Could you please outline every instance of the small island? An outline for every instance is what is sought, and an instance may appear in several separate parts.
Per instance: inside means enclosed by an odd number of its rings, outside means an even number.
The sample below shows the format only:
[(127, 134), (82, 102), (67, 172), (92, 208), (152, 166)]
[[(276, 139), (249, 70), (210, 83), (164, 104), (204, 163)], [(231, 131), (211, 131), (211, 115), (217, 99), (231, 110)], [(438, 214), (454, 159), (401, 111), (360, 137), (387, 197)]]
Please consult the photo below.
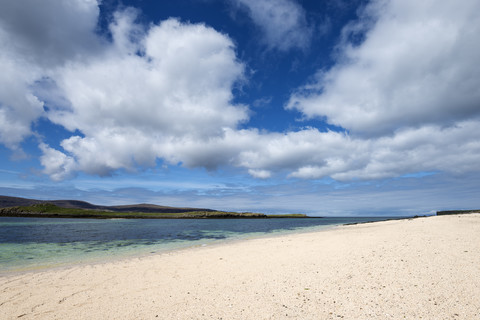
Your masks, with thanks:
[(87, 202), (75, 200), (56, 200), (48, 201), (2, 196), (0, 196), (0, 217), (29, 217), (52, 218), (79, 218), (112, 219), (120, 218), (127, 219), (240, 219), (244, 218), (251, 219), (280, 218), (309, 218), (304, 214), (282, 214), (268, 215), (263, 213), (241, 212), (231, 212), (208, 209), (196, 208), (182, 208), (162, 206), (147, 204), (128, 205), (116, 206), (106, 206), (94, 205)]

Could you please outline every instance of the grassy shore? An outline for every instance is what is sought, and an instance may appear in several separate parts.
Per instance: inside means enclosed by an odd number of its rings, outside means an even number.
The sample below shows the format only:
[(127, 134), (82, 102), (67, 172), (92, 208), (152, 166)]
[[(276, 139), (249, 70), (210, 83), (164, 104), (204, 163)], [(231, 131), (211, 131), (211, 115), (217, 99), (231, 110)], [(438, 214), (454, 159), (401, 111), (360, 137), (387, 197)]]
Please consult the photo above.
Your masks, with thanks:
[(64, 208), (48, 203), (41, 203), (28, 206), (19, 206), (0, 209), (0, 216), (19, 217), (39, 217), (72, 218), (88, 218), (107, 219), (118, 218), (141, 219), (203, 219), (207, 218), (214, 219), (243, 218), (304, 218), (308, 216), (301, 214), (273, 215), (266, 215), (261, 213), (241, 212), (209, 211), (168, 212), (124, 212), (96, 210), (73, 208)]

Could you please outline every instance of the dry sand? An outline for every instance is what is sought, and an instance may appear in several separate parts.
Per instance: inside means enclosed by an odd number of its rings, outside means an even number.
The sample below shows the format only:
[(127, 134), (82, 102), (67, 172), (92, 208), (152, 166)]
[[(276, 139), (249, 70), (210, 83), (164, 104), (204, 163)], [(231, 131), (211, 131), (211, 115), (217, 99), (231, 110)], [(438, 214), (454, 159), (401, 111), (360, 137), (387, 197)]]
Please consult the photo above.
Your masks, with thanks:
[(195, 248), (129, 260), (46, 271), (4, 276), (0, 277), (0, 319), (288, 319), (480, 319), (480, 214), (457, 216), (443, 216), (338, 227), (334, 230), (243, 241), (210, 247)]

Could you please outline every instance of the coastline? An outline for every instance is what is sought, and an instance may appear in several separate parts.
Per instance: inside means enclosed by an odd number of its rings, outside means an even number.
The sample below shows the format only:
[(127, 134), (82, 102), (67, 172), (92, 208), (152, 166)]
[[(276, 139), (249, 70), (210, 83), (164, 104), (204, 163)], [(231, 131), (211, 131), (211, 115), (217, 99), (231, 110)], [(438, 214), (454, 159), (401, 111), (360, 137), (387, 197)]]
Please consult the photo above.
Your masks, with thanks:
[[(239, 240), (275, 237), (289, 234), (314, 232), (324, 230), (351, 223), (361, 223), (367, 221), (384, 221), (392, 218), (378, 217), (360, 217), (352, 218), (344, 217), (313, 219), (256, 219), (188, 219), (192, 222), (184, 222), (187, 219), (172, 219), (167, 223), (159, 219), (62, 219), (2, 217), (0, 221), (0, 228), (3, 232), (0, 259), (0, 275), (12, 273), (72, 266), (88, 263), (100, 263), (145, 256), (192, 247), (220, 244)], [(24, 234), (25, 227), (29, 229), (32, 237)], [(97, 230), (103, 230), (102, 235), (98, 234)], [(48, 235), (39, 237), (43, 232)], [(129, 237), (121, 236), (128, 233)], [(121, 220), (121, 224), (114, 223)], [(19, 228), (15, 228), (19, 222)]]
[(0, 313), (12, 318), (32, 319), (75, 318), (132, 319), (136, 318), (185, 319), (279, 319), (296, 318), (309, 319), (360, 318), (451, 318), (465, 319), (479, 317), (480, 282), (478, 276), (480, 261), (480, 214), (457, 216), (444, 216), (387, 221), (338, 227), (326, 231), (302, 233), (235, 241), (203, 247), (197, 247), (126, 260), (4, 276), (0, 277), (1, 298)]
[[(26, 274), (55, 271), (62, 271), (67, 269), (97, 265), (102, 265), (114, 263), (120, 263), (135, 260), (141, 260), (164, 255), (168, 255), (193, 250), (201, 250), (205, 248), (212, 248), (232, 245), (244, 242), (266, 239), (273, 239), (291, 236), (291, 235), (312, 234), (332, 230), (349, 224), (340, 224), (338, 225), (322, 225), (270, 232), (260, 232), (248, 233), (223, 239), (203, 239), (192, 241), (186, 241), (182, 243), (174, 243), (170, 246), (163, 247), (149, 246), (139, 248), (135, 247), (125, 253), (117, 253), (109, 255), (100, 255), (93, 257), (84, 257), (80, 260), (66, 260), (59, 263), (55, 262), (48, 264), (21, 266), (0, 270), (0, 279), (3, 277), (18, 276)], [(360, 222), (354, 224), (371, 223), (369, 222)]]

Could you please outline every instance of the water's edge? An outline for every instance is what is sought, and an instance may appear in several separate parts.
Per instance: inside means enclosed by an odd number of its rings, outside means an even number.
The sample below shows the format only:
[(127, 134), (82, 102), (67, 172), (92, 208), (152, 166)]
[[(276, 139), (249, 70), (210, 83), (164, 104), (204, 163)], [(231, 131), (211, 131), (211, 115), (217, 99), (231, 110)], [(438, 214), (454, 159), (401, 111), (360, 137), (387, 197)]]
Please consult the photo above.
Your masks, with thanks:
[(93, 264), (146, 256), (197, 247), (216, 245), (239, 240), (279, 236), (290, 234), (321, 231), (341, 225), (383, 221), (393, 219), (388, 217), (357, 218), (291, 219), (270, 219), (260, 224), (256, 218), (254, 222), (245, 222), (245, 219), (212, 221), (208, 220), (185, 222), (172, 222), (168, 223), (128, 220), (100, 220), (55, 219), (15, 218), (0, 218), (0, 275), (20, 273), (87, 264)]

